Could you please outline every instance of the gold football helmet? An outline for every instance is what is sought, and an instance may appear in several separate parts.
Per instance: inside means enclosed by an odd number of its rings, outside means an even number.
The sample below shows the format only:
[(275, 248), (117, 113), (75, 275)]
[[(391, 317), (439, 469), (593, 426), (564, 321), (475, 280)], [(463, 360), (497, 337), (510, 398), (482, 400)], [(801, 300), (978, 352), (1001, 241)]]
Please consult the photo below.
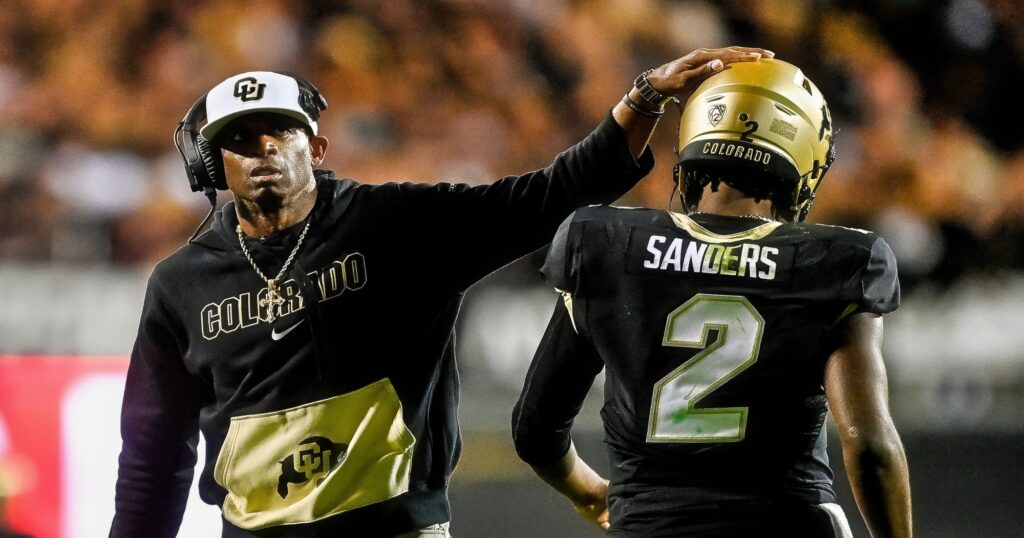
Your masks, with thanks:
[(815, 192), (834, 159), (834, 133), (829, 110), (820, 90), (795, 66), (780, 60), (763, 58), (758, 61), (731, 63), (725, 70), (708, 78), (691, 95), (682, 112), (679, 130), (679, 162), (676, 166), (675, 175), (687, 210), (694, 211), (707, 178), (720, 174), (763, 183), (754, 191), (771, 195), (777, 215), (791, 221), (802, 221), (811, 207)]

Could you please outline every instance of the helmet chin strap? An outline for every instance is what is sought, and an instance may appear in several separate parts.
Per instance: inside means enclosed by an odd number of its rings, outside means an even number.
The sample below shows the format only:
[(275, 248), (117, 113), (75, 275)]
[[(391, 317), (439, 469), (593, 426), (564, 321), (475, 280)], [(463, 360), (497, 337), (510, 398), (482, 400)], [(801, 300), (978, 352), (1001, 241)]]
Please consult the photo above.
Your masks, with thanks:
[(671, 211), (673, 201), (678, 195), (679, 197), (682, 211), (686, 211), (685, 203), (682, 199), (681, 183), (682, 179), (681, 164), (676, 164), (673, 168), (673, 185), (668, 202), (668, 210)]
[[(700, 193), (696, 194), (696, 202), (692, 204), (687, 195), (687, 191), (684, 187), (686, 178), (686, 173), (681, 162), (673, 166), (673, 187), (669, 203), (670, 210), (671, 208), (672, 199), (677, 197), (680, 202), (682, 212), (688, 214), (696, 211), (701, 198)], [(704, 188), (701, 185), (701, 190)]]
[(677, 142), (673, 149), (677, 162), (673, 168), (673, 188), (669, 200), (669, 211), (671, 211), (672, 201), (678, 196), (683, 214), (690, 212), (683, 195), (683, 190), (682, 186), (684, 177), (684, 173), (680, 157), (680, 148), (678, 144), (681, 126), (681, 122), (684, 108), (684, 104), (677, 99), (674, 99), (670, 102), (675, 106), (679, 116), (679, 121), (675, 121), (676, 131), (675, 139)]

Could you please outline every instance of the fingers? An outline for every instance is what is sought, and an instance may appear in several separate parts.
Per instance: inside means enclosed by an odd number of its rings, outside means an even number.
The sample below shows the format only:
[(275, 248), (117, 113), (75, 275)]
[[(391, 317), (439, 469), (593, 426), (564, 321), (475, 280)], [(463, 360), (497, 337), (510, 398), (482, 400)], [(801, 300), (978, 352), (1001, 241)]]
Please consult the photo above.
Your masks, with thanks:
[(696, 75), (701, 68), (711, 63), (712, 72), (718, 71), (718, 64), (713, 62), (718, 59), (724, 65), (735, 62), (746, 61), (755, 61), (763, 57), (774, 58), (774, 52), (762, 48), (752, 47), (728, 47), (722, 48), (708, 49), (704, 48), (696, 50), (661, 67), (655, 72), (665, 78), (682, 76), (686, 77)]
[(731, 51), (717, 51), (715, 52), (702, 54), (692, 58), (692, 65), (696, 66), (702, 64), (709, 63), (718, 60), (726, 64), (738, 62), (755, 61), (765, 57), (771, 58), (772, 56), (755, 51), (745, 51), (741, 52)]
[(726, 62), (733, 61), (742, 61), (764, 57), (773, 58), (775, 53), (767, 49), (756, 47), (748, 47), (732, 46), (730, 47), (707, 49), (699, 49), (691, 53), (693, 60), (698, 63), (706, 62), (716, 58), (721, 59)]
[(774, 57), (774, 52), (767, 49), (756, 47), (752, 47), (730, 46), (723, 49), (724, 50), (743, 53), (756, 53), (769, 57)]
[(727, 68), (730, 63), (751, 61), (774, 57), (774, 52), (758, 47), (731, 46), (722, 48), (701, 48), (649, 72), (647, 78), (648, 83), (660, 93), (674, 97), (682, 102), (707, 78)]
[(773, 58), (775, 53), (765, 48), (733, 46), (729, 47), (709, 49), (705, 48), (696, 50), (681, 58), (663, 66), (658, 71), (657, 84), (649, 77), (655, 88), (664, 93), (673, 95), (681, 100), (698, 86), (702, 82), (712, 75), (721, 71), (731, 63), (760, 60), (762, 57)]
[(716, 60), (720, 60), (725, 64), (744, 61), (754, 61), (763, 57), (774, 58), (774, 52), (766, 49), (754, 47), (725, 47), (727, 48), (705, 49), (699, 49), (686, 56), (680, 66), (695, 67)]
[[(680, 83), (675, 93), (681, 101), (685, 95), (692, 91), (705, 80), (715, 74), (725, 69), (725, 60), (717, 58), (702, 64), (700, 64), (691, 69), (683, 71), (678, 74), (678, 79)], [(729, 62), (732, 63), (743, 61), (753, 61), (759, 59), (760, 54), (751, 56), (745, 56), (739, 59), (734, 59)]]

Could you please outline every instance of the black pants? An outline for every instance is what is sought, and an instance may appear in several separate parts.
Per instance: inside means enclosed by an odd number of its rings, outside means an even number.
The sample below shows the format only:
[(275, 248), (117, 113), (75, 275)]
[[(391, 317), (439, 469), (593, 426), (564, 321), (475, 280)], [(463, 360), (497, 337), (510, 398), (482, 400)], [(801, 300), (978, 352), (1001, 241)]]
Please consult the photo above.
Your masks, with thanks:
[(820, 505), (788, 501), (765, 503), (712, 503), (695, 510), (687, 510), (685, 514), (646, 512), (613, 524), (607, 535), (616, 537), (671, 538), (679, 537), (694, 538), (747, 538), (756, 537), (829, 538), (850, 538), (848, 523), (841, 509), (836, 504)]

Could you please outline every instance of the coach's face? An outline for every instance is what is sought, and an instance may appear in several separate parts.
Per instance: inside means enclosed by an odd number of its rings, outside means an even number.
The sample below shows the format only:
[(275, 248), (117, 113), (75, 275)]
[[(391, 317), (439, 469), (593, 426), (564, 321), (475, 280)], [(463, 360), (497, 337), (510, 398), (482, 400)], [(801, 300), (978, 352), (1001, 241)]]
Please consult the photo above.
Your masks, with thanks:
[(304, 124), (287, 116), (271, 113), (257, 113), (244, 116), (229, 123), (218, 136), (217, 140), (221, 148), (227, 185), (235, 197), (260, 204), (287, 205), (289, 201), (315, 188), (313, 168), (322, 162), (328, 145), (327, 138), (320, 136), (313, 136)]

